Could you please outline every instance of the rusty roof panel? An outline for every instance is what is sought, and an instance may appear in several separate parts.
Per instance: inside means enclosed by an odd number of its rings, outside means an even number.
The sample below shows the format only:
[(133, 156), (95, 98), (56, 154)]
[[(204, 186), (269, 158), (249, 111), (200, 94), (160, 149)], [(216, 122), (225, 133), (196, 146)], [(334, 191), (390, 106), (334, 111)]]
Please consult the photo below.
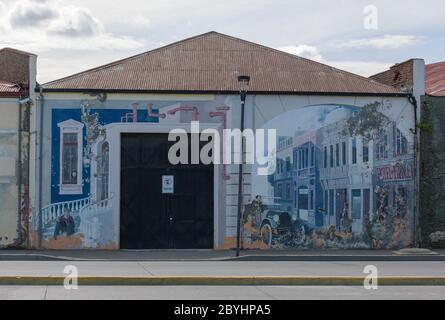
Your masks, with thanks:
[(425, 90), (427, 94), (435, 96), (445, 96), (445, 61), (442, 62), (426, 65), (425, 72)]

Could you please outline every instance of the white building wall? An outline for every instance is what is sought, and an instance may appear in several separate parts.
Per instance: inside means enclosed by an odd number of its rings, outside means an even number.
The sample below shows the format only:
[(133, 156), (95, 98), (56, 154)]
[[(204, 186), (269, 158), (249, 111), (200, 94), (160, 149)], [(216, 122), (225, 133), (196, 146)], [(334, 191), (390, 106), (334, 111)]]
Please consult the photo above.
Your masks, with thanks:
[[(407, 127), (414, 126), (412, 110), (405, 97), (396, 97), (392, 98), (351, 96), (346, 97), (338, 96), (306, 96), (248, 95), (245, 112), (245, 128), (260, 129), (271, 120), (290, 111), (299, 110), (304, 114), (304, 107), (324, 105), (342, 105), (360, 107), (378, 101), (391, 103), (393, 111), (389, 111), (396, 117), (402, 115), (406, 120)], [(224, 96), (204, 95), (120, 94), (110, 94), (106, 103), (98, 107), (107, 108), (130, 108), (131, 101), (139, 101), (143, 109), (143, 104), (152, 101), (170, 101), (174, 104), (182, 102), (201, 101), (210, 106), (203, 112), (199, 112), (204, 122), (210, 121), (205, 114), (223, 103), (231, 108), (227, 113), (227, 128), (240, 128), (240, 100), (238, 95), (228, 95)], [(215, 220), (217, 239), (216, 248), (233, 248), (236, 242), (236, 233), (238, 209), (238, 165), (226, 165), (226, 174), (230, 176), (229, 180), (225, 181), (221, 179), (217, 188), (218, 192), (215, 210)], [(92, 98), (87, 95), (71, 93), (45, 93), (44, 127), (43, 163), (44, 190), (42, 191), (43, 206), (51, 205), (51, 195), (48, 186), (51, 173), (51, 134), (51, 112), (55, 109), (64, 109), (79, 108), (81, 101)], [(253, 167), (245, 164), (243, 175), (243, 203), (246, 204), (254, 198), (255, 182), (253, 178), (256, 174)], [(171, 129), (175, 128), (175, 122), (166, 121)], [(218, 120), (212, 123), (218, 125)], [(236, 150), (231, 150), (234, 155)]]

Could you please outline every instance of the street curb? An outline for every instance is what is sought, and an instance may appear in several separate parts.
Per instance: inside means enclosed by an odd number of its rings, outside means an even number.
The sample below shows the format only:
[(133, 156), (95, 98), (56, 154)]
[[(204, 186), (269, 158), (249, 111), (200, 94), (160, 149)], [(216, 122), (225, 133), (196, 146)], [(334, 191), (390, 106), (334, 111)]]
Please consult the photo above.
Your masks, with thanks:
[(0, 261), (78, 261), (95, 262), (118, 261), (132, 262), (133, 261), (179, 261), (183, 262), (212, 261), (230, 262), (237, 261), (287, 261), (328, 262), (347, 261), (374, 261), (378, 262), (383, 261), (393, 262), (406, 261), (422, 261), (426, 262), (445, 261), (445, 255), (357, 255), (337, 255), (333, 254), (325, 255), (251, 255), (248, 254), (237, 257), (197, 258), (136, 258), (117, 258), (112, 259), (90, 258), (86, 258), (69, 256), (41, 254), (7, 254), (0, 252)]
[(228, 258), (223, 261), (288, 261), (329, 262), (336, 262), (340, 261), (347, 262), (351, 261), (376, 262), (396, 262), (417, 261), (430, 262), (445, 261), (445, 255), (321, 255), (317, 256), (313, 255), (246, 255), (233, 258)]
[[(151, 276), (147, 277), (119, 276), (84, 276), (78, 278), (78, 285), (93, 286), (157, 286), (161, 285), (172, 286), (224, 286), (228, 285), (239, 286), (255, 285), (270, 286), (363, 286), (365, 278), (364, 276)], [(419, 276), (384, 276), (378, 278), (378, 285), (385, 286), (440, 286), (445, 285), (445, 276), (441, 277)], [(0, 285), (47, 285), (56, 286), (64, 284), (65, 277), (57, 276), (0, 276)]]

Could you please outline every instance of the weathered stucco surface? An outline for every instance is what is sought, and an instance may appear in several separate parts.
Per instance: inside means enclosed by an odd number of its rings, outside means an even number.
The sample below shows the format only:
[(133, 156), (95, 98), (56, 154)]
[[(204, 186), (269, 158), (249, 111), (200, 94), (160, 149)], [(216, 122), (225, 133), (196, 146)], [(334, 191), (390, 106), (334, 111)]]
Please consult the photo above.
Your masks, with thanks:
[(422, 246), (438, 246), (445, 247), (445, 150), (444, 146), (445, 142), (445, 98), (426, 96), (422, 101), (422, 116), (420, 128), (421, 143), (420, 194), (420, 215), (419, 219), (421, 231)]
[(18, 199), (18, 194), (16, 173), (16, 163), (18, 147), (18, 137), (17, 133), (18, 119), (18, 104), (16, 99), (2, 99), (0, 102), (0, 110), (1, 114), (0, 121), (0, 248), (13, 245), (18, 235), (17, 229), (18, 223), (18, 211), (17, 207)]

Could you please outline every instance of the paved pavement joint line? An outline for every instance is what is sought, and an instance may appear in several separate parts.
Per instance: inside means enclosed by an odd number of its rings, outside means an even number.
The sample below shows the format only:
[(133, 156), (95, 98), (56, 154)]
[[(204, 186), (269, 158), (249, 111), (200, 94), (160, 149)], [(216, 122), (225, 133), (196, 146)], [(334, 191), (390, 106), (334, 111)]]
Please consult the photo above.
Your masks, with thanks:
[(147, 268), (141, 263), (139, 262), (136, 263), (145, 271), (150, 275), (153, 276), (155, 275)]
[(45, 289), (43, 297), (43, 300), (46, 300), (48, 289), (48, 284), (47, 286), (46, 284)]
[(266, 291), (261, 289), (260, 286), (255, 285), (254, 288), (260, 292), (264, 294), (268, 297), (272, 299), (273, 300), (277, 300), (279, 299)]

